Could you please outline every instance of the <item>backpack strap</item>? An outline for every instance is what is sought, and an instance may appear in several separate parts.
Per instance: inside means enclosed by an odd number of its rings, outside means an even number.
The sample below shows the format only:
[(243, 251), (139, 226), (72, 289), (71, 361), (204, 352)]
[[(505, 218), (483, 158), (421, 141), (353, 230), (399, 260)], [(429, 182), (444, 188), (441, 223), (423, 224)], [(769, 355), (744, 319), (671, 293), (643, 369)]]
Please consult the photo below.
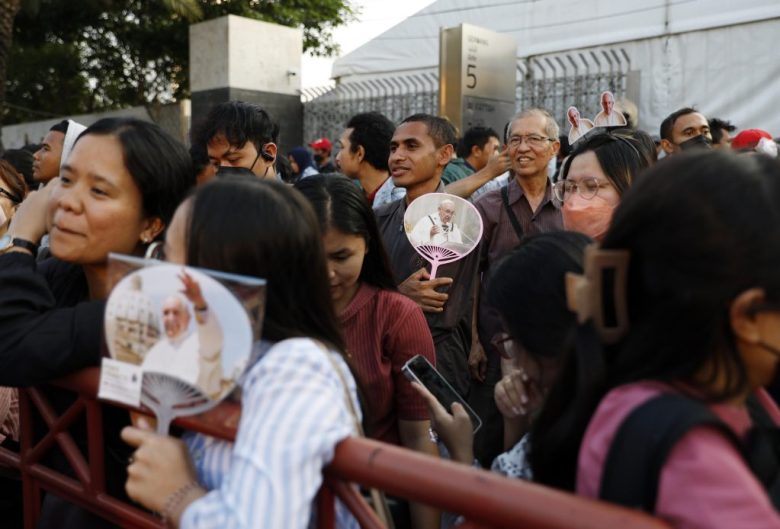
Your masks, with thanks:
[(748, 433), (744, 442), (746, 458), (752, 472), (765, 488), (776, 510), (780, 512), (780, 430), (767, 411), (755, 396), (751, 395), (747, 400), (747, 407), (753, 423), (753, 427)]
[(523, 231), (521, 226), (515, 214), (511, 208), (509, 204), (508, 189), (508, 185), (501, 188), (501, 194), (502, 202), (515, 232), (518, 238), (518, 240), (522, 240), (523, 236)]
[(732, 442), (742, 454), (741, 444), (735, 434), (702, 403), (678, 394), (663, 394), (650, 399), (633, 410), (620, 426), (608, 452), (601, 481), (599, 497), (604, 500), (653, 513), (655, 509), (660, 473), (671, 450), (682, 437), (694, 427), (707, 426), (717, 429)]

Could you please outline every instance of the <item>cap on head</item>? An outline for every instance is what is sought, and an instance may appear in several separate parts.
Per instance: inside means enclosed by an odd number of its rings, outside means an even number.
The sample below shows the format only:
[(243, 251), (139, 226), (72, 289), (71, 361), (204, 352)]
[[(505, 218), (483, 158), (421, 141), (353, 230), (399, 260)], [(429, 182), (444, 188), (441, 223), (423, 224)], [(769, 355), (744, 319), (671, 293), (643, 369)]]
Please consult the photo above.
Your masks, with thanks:
[(768, 140), (772, 140), (772, 136), (766, 131), (759, 129), (748, 129), (742, 131), (733, 138), (731, 144), (732, 149), (737, 150), (752, 150), (756, 148), (762, 137)]
[(320, 149), (328, 151), (332, 151), (332, 143), (326, 138), (319, 138), (307, 144), (314, 149)]

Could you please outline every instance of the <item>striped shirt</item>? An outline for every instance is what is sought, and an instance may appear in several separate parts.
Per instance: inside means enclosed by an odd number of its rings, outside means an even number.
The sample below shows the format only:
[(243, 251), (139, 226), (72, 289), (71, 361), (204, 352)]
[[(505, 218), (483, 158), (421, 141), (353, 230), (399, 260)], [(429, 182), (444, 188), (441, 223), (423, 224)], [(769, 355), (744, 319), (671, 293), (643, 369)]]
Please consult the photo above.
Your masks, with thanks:
[[(322, 483), (322, 468), (332, 460), (336, 443), (354, 434), (354, 420), (347, 406), (342, 382), (322, 348), (310, 339), (296, 338), (270, 345), (263, 343), (260, 359), (249, 369), (242, 382), (242, 413), (235, 443), (230, 443), (198, 434), (187, 434), (185, 439), (197, 471), (199, 481), (210, 493), (186, 507), (181, 520), (180, 528), (278, 528), (303, 529), (313, 524), (312, 503)], [(332, 353), (332, 357), (347, 382), (355, 410), (360, 414), (355, 383), (346, 365), (339, 355)], [(357, 523), (343, 506), (337, 504), (337, 528), (357, 528)]]
[(373, 438), (396, 445), (401, 444), (397, 420), (421, 421), (429, 419), (427, 406), (424, 399), (413, 387), (401, 370), (406, 361), (418, 354), (424, 355), (435, 366), (435, 356), (433, 340), (422, 311), (412, 300), (397, 292), (378, 289), (363, 282), (350, 303), (339, 316), (340, 322), (347, 346), (350, 363), (360, 383), (366, 407), (366, 433)]

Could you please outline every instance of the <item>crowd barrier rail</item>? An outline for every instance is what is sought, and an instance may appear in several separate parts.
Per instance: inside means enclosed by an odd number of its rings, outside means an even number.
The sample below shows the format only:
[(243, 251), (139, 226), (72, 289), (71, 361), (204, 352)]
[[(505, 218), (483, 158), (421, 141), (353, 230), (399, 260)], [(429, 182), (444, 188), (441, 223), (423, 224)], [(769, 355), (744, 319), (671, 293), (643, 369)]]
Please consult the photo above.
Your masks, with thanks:
[[(334, 459), (324, 472), (324, 480), (317, 499), (317, 529), (333, 529), (335, 525), (334, 498), (340, 498), (365, 529), (385, 529), (353, 484), (377, 488), (395, 496), (428, 504), (443, 510), (462, 514), (466, 519), (461, 529), (670, 529), (666, 523), (640, 512), (579, 497), (531, 483), (507, 479), (486, 471), (424, 456), (393, 446), (367, 439), (350, 438), (337, 445)], [(42, 388), (20, 389), (21, 440), (19, 453), (0, 447), (0, 465), (16, 470), (23, 485), (24, 529), (33, 529), (37, 524), (43, 492), (50, 492), (85, 508), (122, 527), (142, 529), (159, 529), (164, 527), (158, 517), (139, 507), (111, 496), (106, 492), (104, 470), (105, 455), (102, 434), (102, 401), (96, 400), (99, 376), (98, 368), (90, 368), (59, 380), (54, 385), (72, 391), (78, 398), (62, 412), (58, 414)], [(209, 412), (196, 417), (178, 419), (175, 424), (182, 428), (230, 440), (234, 439), (241, 409), (236, 403), (224, 402)], [(72, 468), (72, 476), (46, 466), (43, 458), (58, 446)], [(87, 425), (87, 451), (83, 454), (67, 429), (85, 416)], [(50, 431), (41, 438), (33, 441), (33, 423), (35, 415), (44, 421)]]

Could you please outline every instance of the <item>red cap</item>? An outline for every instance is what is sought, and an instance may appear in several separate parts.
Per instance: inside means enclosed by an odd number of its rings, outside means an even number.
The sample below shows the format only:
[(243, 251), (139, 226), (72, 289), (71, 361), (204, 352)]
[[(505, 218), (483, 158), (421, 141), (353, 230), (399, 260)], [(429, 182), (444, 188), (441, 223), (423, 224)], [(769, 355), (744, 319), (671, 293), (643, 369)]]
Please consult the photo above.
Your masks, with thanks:
[(758, 129), (748, 129), (740, 132), (732, 139), (731, 148), (735, 150), (754, 150), (762, 137), (772, 141), (772, 136), (766, 131)]
[(332, 145), (330, 141), (326, 138), (319, 138), (307, 144), (311, 147), (315, 149), (321, 149), (329, 151), (333, 150), (332, 149)]

